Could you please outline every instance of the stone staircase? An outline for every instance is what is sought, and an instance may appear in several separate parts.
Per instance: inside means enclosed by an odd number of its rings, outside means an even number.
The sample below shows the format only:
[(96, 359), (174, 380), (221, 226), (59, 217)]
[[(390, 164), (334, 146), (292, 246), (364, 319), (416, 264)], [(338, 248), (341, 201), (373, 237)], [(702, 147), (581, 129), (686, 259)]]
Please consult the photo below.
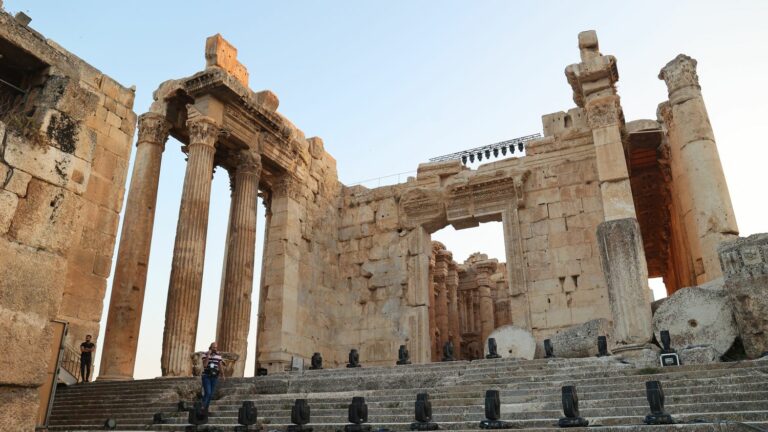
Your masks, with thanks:
[[(347, 408), (353, 396), (364, 396), (369, 410), (369, 422), (375, 430), (406, 431), (413, 420), (416, 393), (429, 392), (433, 407), (433, 419), (444, 430), (479, 430), (479, 421), (484, 419), (484, 394), (487, 389), (500, 390), (502, 419), (511, 422), (516, 428), (534, 431), (552, 430), (563, 413), (561, 407), (561, 385), (576, 385), (580, 401), (581, 415), (590, 421), (590, 427), (601, 426), (600, 430), (683, 430), (687, 431), (734, 430), (768, 430), (768, 361), (762, 360), (664, 368), (637, 368), (615, 357), (582, 359), (543, 359), (528, 361), (504, 359), (402, 366), (293, 372), (253, 378), (226, 379), (220, 382), (210, 410), (209, 424), (197, 430), (233, 430), (237, 423), (237, 411), (244, 400), (253, 400), (258, 410), (259, 423), (264, 430), (285, 430), (290, 423), (291, 407), (295, 398), (307, 398), (311, 408), (311, 426), (318, 432), (342, 430), (347, 421)], [(200, 388), (199, 377), (120, 382), (97, 382), (58, 389), (50, 423), (50, 431), (77, 431), (102, 430), (106, 418), (116, 419), (119, 430), (180, 431), (187, 427), (187, 412), (177, 412), (177, 401), (193, 402)], [(661, 380), (666, 396), (666, 409), (679, 424), (670, 426), (645, 426), (642, 419), (649, 413), (644, 381)], [(152, 425), (153, 413), (161, 412), (169, 423)]]

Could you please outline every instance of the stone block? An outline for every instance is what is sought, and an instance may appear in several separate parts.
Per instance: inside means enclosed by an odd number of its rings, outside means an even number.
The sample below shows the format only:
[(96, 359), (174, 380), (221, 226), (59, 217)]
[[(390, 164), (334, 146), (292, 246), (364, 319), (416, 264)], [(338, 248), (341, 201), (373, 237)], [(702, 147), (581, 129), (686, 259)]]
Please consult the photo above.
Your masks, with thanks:
[(91, 170), (89, 163), (84, 160), (54, 147), (34, 145), (18, 135), (9, 134), (6, 140), (5, 159), (7, 163), (13, 167), (18, 168), (30, 174), (34, 177), (40, 178), (50, 183), (61, 186), (78, 194), (83, 193), (87, 185)]
[(725, 289), (730, 300), (738, 329), (747, 355), (751, 358), (756, 358), (768, 350), (768, 234), (763, 233), (722, 243), (718, 249), (720, 260), (725, 282)]
[(0, 418), (0, 431), (31, 431), (35, 430), (39, 400), (38, 388), (16, 387), (7, 386), (9, 387), (0, 386), (0, 404), (3, 408), (3, 414)]
[(36, 386), (41, 384), (45, 376), (45, 368), (50, 347), (49, 342), (52, 337), (52, 330), (49, 324), (50, 318), (38, 314), (33, 311), (27, 310), (22, 311), (10, 310), (0, 306), (0, 321), (4, 323), (0, 328), (0, 339), (5, 343), (4, 352), (7, 356), (0, 371), (0, 384), (9, 383), (22, 386)]
[(724, 285), (723, 279), (720, 278), (703, 285), (679, 289), (663, 303), (659, 307), (653, 316), (653, 327), (657, 340), (660, 341), (660, 331), (669, 330), (672, 348), (679, 350), (688, 346), (709, 345), (720, 355), (724, 354), (732, 345), (738, 334), (738, 330)]
[(14, 169), (6, 185), (5, 184), (5, 189), (9, 191), (14, 193), (20, 197), (25, 197), (27, 193), (27, 188), (32, 176), (25, 172), (18, 169)]
[(11, 237), (24, 244), (53, 252), (65, 254), (72, 244), (76, 244), (79, 232), (82, 223), (80, 217), (81, 199), (71, 192), (36, 179), (32, 179), (29, 184), (27, 198), (20, 200), (14, 219), (8, 232)]
[(49, 319), (54, 318), (58, 309), (67, 269), (67, 262), (63, 257), (32, 247), (21, 245), (16, 242), (0, 239), (0, 303), (0, 307), (12, 311), (24, 311), (33, 312)]
[(678, 351), (678, 354), (683, 365), (688, 365), (707, 364), (719, 362), (721, 353), (719, 353), (712, 345), (693, 345), (695, 346), (690, 346)]
[(248, 86), (249, 76), (247, 69), (237, 59), (237, 49), (219, 34), (206, 38), (205, 53), (206, 67), (219, 67), (225, 70), (228, 74), (232, 75), (242, 84), (247, 87)]
[(6, 233), (9, 229), (17, 208), (19, 199), (16, 194), (5, 190), (0, 190), (0, 234)]
[(599, 318), (565, 328), (550, 337), (552, 341), (554, 356), (564, 358), (574, 358), (593, 357), (598, 354), (597, 340), (598, 336), (608, 336), (610, 346), (611, 334), (611, 330), (609, 321), (603, 318)]
[[(513, 325), (507, 325), (496, 328), (487, 338), (496, 338), (498, 354), (503, 358), (518, 358), (530, 360), (534, 358), (536, 350), (536, 342), (534, 337), (529, 331)], [(488, 355), (488, 342), (486, 338), (484, 342), (484, 354)]]
[(36, 105), (52, 108), (65, 113), (75, 120), (82, 121), (96, 110), (100, 100), (99, 96), (92, 91), (80, 85), (80, 82), (69, 77), (55, 75), (51, 75), (46, 79), (45, 84), (36, 101)]

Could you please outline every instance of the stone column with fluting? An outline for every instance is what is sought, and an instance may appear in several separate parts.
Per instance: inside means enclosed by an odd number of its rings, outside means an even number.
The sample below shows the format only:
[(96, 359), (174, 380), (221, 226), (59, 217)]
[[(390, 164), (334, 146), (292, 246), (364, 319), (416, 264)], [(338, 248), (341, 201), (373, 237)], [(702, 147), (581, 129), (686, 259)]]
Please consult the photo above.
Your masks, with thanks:
[(461, 334), (460, 329), (458, 287), (459, 279), (456, 262), (450, 260), (448, 268), (448, 273), (446, 281), (446, 286), (448, 294), (449, 305), (448, 312), (448, 316), (449, 338), (453, 341), (454, 351), (457, 355), (456, 358), (460, 360), (461, 346)]
[(738, 229), (730, 197), (713, 132), (701, 91), (696, 70), (697, 62), (691, 57), (681, 54), (662, 68), (658, 78), (665, 80), (669, 97), (669, 109), (663, 119), (669, 136), (672, 187), (682, 203), (681, 215), (683, 219), (698, 285), (722, 276), (717, 249), (720, 243), (738, 238)]
[(436, 256), (434, 250), (433, 250), (429, 258), (428, 271), (428, 311), (429, 329), (431, 352), (432, 361), (435, 362), (440, 361), (442, 348), (439, 344), (435, 334), (436, 327), (435, 298), (435, 284), (434, 279), (436, 260)]
[(449, 299), (446, 285), (448, 273), (448, 265), (452, 258), (452, 253), (444, 249), (437, 251), (436, 258), (435, 273), (434, 277), (436, 294), (435, 301), (436, 306), (435, 311), (435, 319), (436, 327), (439, 333), (439, 346), (442, 347), (449, 339), (449, 328), (448, 305)]
[(261, 170), (261, 156), (251, 150), (241, 150), (238, 156), (238, 165), (234, 168), (232, 201), (230, 217), (224, 280), (221, 295), (221, 307), (217, 330), (217, 341), (222, 352), (236, 353), (239, 357), (234, 366), (233, 377), (243, 377), (247, 350), (247, 341), (250, 321), (256, 244), (257, 208), (258, 189)]
[(495, 327), (494, 303), (491, 291), (491, 287), (492, 283), (490, 277), (496, 270), (498, 263), (496, 259), (492, 260), (486, 260), (475, 263), (475, 269), (477, 277), (478, 289), (480, 300), (480, 324), (481, 344), (485, 344), (486, 340), (493, 331)]
[(194, 351), (197, 330), (203, 274), (215, 145), (220, 129), (213, 120), (204, 116), (196, 116), (186, 121), (189, 132), (188, 158), (174, 249), (168, 294), (161, 360), (162, 376), (191, 376), (192, 364), (190, 356)]
[(140, 328), (157, 197), (158, 186), (162, 154), (169, 134), (170, 124), (163, 115), (149, 112), (139, 116), (137, 148), (126, 207), (111, 294), (102, 352), (99, 380), (132, 380), (133, 376)]

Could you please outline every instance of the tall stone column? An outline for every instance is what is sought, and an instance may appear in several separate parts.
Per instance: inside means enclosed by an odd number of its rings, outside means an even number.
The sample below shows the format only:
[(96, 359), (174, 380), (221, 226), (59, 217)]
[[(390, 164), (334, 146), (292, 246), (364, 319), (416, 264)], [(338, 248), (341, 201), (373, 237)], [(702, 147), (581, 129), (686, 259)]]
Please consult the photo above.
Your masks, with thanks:
[(433, 242), (433, 249), (429, 259), (428, 272), (428, 313), (431, 354), (432, 362), (440, 361), (440, 352), (442, 347), (439, 346), (439, 342), (436, 338), (436, 315), (435, 311), (436, 307), (435, 282), (434, 278), (435, 276), (436, 256), (435, 247), (435, 242)]
[(461, 350), (461, 337), (459, 317), (458, 278), (457, 266), (455, 262), (451, 260), (448, 267), (448, 273), (446, 281), (446, 286), (448, 294), (449, 305), (448, 312), (448, 316), (449, 338), (453, 341), (454, 347), (454, 352), (460, 356)]
[(651, 292), (647, 287), (648, 274), (643, 253), (643, 245), (638, 222), (632, 218), (604, 222), (598, 225), (597, 237), (602, 267), (608, 287), (609, 300), (613, 317), (613, 339), (618, 348), (614, 348), (614, 353), (628, 349), (643, 348), (652, 338)]
[(452, 253), (443, 249), (437, 252), (436, 257), (435, 273), (434, 277), (436, 294), (435, 299), (435, 322), (439, 335), (438, 346), (442, 347), (444, 343), (449, 340), (448, 336), (449, 332), (448, 321), (448, 293), (446, 284), (448, 273), (448, 264), (452, 258)]
[(162, 376), (190, 376), (192, 369), (190, 356), (194, 351), (198, 322), (203, 273), (215, 144), (219, 133), (219, 128), (212, 119), (204, 116), (197, 116), (187, 121), (189, 132), (188, 158), (174, 249), (166, 310), (166, 314), (161, 361)]
[(480, 324), (481, 344), (485, 344), (485, 341), (493, 331), (495, 327), (495, 323), (494, 304), (491, 291), (492, 291), (490, 277), (495, 271), (498, 264), (496, 260), (486, 260), (475, 263), (475, 269), (477, 273), (477, 278), (480, 306)]
[(239, 163), (234, 172), (233, 191), (227, 246), (227, 254), (224, 272), (224, 282), (221, 294), (221, 307), (217, 330), (217, 341), (222, 351), (238, 354), (239, 358), (234, 366), (233, 377), (243, 377), (247, 350), (247, 340), (250, 320), (255, 258), (257, 215), (257, 204), (259, 180), (261, 171), (261, 160), (260, 155), (249, 150), (242, 150), (239, 155)]
[(155, 212), (162, 154), (169, 134), (170, 124), (163, 115), (149, 112), (139, 116), (137, 148), (126, 207), (111, 294), (107, 321), (102, 352), (99, 380), (133, 380), (135, 362), (143, 305)]
[(714, 136), (702, 95), (696, 70), (697, 61), (688, 56), (681, 54), (662, 68), (659, 77), (664, 80), (668, 89), (670, 110), (664, 121), (669, 133), (670, 161), (673, 184), (673, 190), (678, 191), (683, 206), (681, 210), (691, 251), (698, 285), (722, 276), (717, 248), (721, 242), (738, 238), (738, 228)]

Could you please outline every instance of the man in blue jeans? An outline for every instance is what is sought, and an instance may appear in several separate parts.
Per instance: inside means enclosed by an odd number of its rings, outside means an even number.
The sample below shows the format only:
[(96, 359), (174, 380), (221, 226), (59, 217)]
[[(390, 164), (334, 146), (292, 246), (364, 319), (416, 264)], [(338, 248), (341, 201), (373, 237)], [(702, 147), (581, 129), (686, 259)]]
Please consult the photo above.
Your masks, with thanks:
[(202, 391), (203, 389), (202, 404), (207, 412), (219, 377), (222, 372), (222, 367), (226, 365), (218, 351), (217, 343), (213, 342), (209, 347), (209, 350), (202, 356), (202, 363), (204, 367), (202, 374)]

